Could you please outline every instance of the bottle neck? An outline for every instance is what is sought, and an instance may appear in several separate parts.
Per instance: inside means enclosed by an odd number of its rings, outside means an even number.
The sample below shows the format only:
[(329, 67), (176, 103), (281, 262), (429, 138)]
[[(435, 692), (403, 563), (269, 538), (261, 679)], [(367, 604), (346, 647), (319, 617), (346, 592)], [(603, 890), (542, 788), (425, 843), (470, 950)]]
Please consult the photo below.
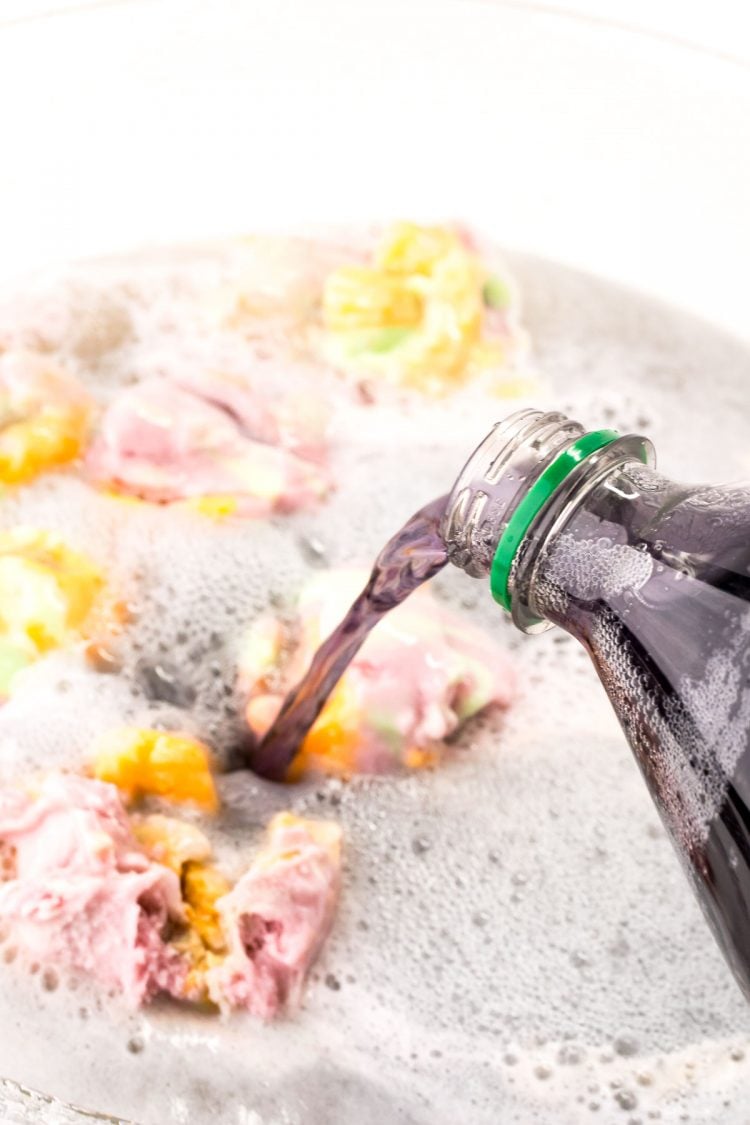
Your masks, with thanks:
[(636, 435), (620, 436), (610, 430), (587, 433), (579, 423), (559, 413), (525, 410), (496, 425), (467, 462), (452, 491), (442, 528), (450, 561), (474, 577), (490, 577), (493, 595), (512, 615), (515, 624), (525, 632), (538, 632), (557, 622), (554, 607), (545, 596), (544, 560), (576, 513), (585, 507), (590, 497), (629, 466), (642, 471), (655, 460), (650, 442)]

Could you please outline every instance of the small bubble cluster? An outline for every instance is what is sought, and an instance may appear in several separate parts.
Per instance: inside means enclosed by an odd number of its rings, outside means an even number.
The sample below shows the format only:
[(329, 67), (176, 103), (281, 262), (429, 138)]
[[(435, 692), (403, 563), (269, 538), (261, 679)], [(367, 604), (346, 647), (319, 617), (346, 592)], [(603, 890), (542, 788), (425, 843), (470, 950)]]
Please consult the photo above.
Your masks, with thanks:
[(649, 555), (627, 544), (614, 542), (604, 536), (594, 539), (578, 539), (570, 534), (562, 534), (555, 541), (545, 560), (544, 581), (551, 587), (566, 591), (568, 596), (588, 600), (638, 592), (650, 578), (652, 571), (652, 561)]

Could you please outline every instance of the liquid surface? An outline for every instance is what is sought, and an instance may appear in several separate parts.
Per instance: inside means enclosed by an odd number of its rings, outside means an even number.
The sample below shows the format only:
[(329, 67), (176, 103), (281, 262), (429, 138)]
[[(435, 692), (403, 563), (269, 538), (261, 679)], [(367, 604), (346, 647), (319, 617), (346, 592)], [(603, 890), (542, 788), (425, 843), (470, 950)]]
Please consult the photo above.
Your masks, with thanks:
[(337, 683), (373, 628), (384, 615), (399, 605), (420, 586), (440, 572), (447, 562), (447, 553), (439, 532), (447, 501), (446, 495), (420, 509), (386, 545), (377, 557), (367, 584), (339, 625), (320, 647), (302, 681), (290, 691), (274, 724), (250, 757), (251, 766), (262, 776), (278, 780), (283, 779), (291, 762)]
[[(432, 581), (437, 595), (492, 631), (512, 654), (525, 692), (509, 715), (467, 727), (441, 769), (409, 777), (301, 784), (292, 791), (242, 773), (219, 780), (226, 813), (211, 835), (215, 853), (229, 869), (253, 848), (271, 814), (292, 802), (296, 814), (336, 819), (345, 834), (341, 911), (298, 1018), (268, 1028), (240, 1017), (226, 1022), (165, 1007), (126, 1017), (85, 989), (19, 973), (11, 943), (0, 943), (0, 1074), (0, 1107), (7, 1116), (47, 1123), (65, 1120), (58, 1106), (25, 1097), (18, 1085), (143, 1125), (209, 1121), (222, 1125), (330, 1124), (493, 1125), (608, 1125), (746, 1125), (750, 1091), (750, 1015), (689, 888), (587, 654), (560, 630), (524, 638), (500, 615), (485, 586), (448, 567)], [(270, 604), (291, 618), (294, 593), (322, 565), (367, 564), (425, 498), (443, 493), (492, 420), (523, 406), (561, 409), (585, 422), (649, 434), (670, 479), (732, 480), (750, 473), (747, 407), (748, 349), (674, 310), (546, 262), (513, 257), (542, 382), (526, 400), (471, 398), (404, 409), (398, 401), (364, 414), (330, 373), (315, 372), (321, 388), (334, 387), (336, 492), (323, 510), (247, 525), (199, 523), (176, 511), (94, 501), (69, 479), (43, 479), (0, 505), (2, 527), (25, 521), (57, 530), (88, 551), (134, 601), (121, 672), (95, 673), (67, 654), (54, 654), (33, 669), (25, 691), (0, 710), (1, 770), (82, 759), (96, 734), (122, 721), (183, 727), (212, 741), (226, 763), (243, 733), (231, 674), (237, 637)], [(219, 245), (81, 267), (65, 278), (48, 280), (44, 332), (57, 332), (81, 379), (106, 392), (157, 367), (200, 368), (218, 351), (225, 369), (246, 361), (248, 340), (210, 336), (200, 295), (204, 281), (234, 277), (236, 248)], [(706, 409), (706, 372), (711, 376), (711, 410)], [(319, 250), (337, 260), (341, 243)]]

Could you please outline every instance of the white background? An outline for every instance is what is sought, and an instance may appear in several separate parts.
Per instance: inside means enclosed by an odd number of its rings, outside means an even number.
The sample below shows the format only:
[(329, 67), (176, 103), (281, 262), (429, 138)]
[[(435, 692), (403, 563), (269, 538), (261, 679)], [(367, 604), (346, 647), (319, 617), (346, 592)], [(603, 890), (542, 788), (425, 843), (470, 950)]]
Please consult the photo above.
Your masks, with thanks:
[[(689, 43), (704, 50), (714, 50), (737, 58), (750, 59), (750, 16), (745, 0), (625, 0), (540, 0), (539, 4), (527, 0), (512, 0), (508, 6), (533, 8), (608, 22)], [(26, 20), (47, 14), (110, 6), (114, 3), (127, 3), (127, 0), (14, 0), (0, 0), (0, 21)], [(504, 0), (484, 0), (502, 7)]]
[(474, 0), (358, 4), (351, 0), (210, 0), (108, 0), (78, 5), (52, 0), (5, 0), (0, 6), (0, 275), (78, 255), (173, 239), (317, 221), (345, 221), (395, 216), (467, 218), (510, 245), (560, 259), (645, 288), (748, 334), (746, 279), (750, 257), (750, 38), (742, 3), (678, 4), (655, 0), (577, 0), (532, 4)]

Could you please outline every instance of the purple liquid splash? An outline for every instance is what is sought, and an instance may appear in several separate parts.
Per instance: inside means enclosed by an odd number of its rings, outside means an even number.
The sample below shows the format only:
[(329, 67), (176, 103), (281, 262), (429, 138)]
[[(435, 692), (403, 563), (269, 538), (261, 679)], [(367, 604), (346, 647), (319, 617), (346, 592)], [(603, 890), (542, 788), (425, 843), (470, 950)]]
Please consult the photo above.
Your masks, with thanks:
[(418, 511), (386, 545), (377, 558), (367, 584), (340, 624), (319, 648), (301, 682), (288, 694), (274, 723), (252, 754), (251, 765), (256, 772), (269, 779), (283, 780), (290, 764), (337, 683), (373, 628), (384, 615), (401, 604), (420, 586), (439, 572), (447, 564), (447, 553), (439, 529), (449, 497), (443, 496)]

